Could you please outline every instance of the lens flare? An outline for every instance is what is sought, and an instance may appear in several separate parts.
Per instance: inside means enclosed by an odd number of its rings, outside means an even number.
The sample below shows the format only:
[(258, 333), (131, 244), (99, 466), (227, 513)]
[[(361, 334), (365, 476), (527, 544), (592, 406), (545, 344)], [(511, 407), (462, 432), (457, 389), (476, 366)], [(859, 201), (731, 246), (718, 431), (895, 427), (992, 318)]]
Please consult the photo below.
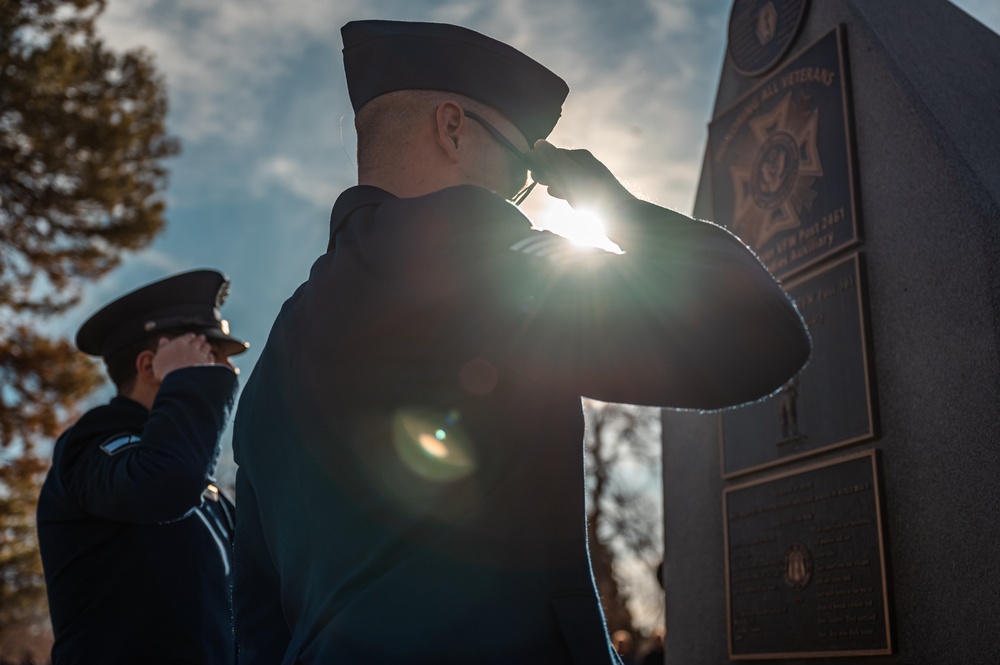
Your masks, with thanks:
[[(424, 433), (419, 435), (418, 443), (425, 452), (435, 458), (442, 459), (447, 457), (449, 453), (449, 448), (443, 443), (444, 437), (440, 429), (434, 436)], [(440, 437), (438, 433), (442, 434)]]
[(409, 469), (424, 479), (443, 482), (455, 481), (472, 473), (476, 465), (472, 446), (461, 424), (461, 414), (455, 410), (422, 410), (408, 409), (397, 412), (394, 421), (393, 433), (395, 449), (400, 458)]

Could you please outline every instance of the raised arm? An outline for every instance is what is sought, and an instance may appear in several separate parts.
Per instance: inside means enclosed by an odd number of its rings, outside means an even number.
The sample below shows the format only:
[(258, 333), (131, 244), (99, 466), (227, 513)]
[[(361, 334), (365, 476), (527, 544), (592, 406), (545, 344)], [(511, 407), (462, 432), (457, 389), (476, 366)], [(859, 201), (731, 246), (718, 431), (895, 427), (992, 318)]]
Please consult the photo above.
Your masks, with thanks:
[(235, 396), (237, 379), (232, 369), (221, 364), (188, 367), (170, 372), (163, 380), (142, 432), (116, 431), (88, 441), (79, 441), (67, 448), (61, 474), (68, 491), (87, 512), (108, 519), (138, 523), (156, 523), (178, 519), (199, 505), (219, 452), (219, 440), (228, 420)]
[(626, 252), (621, 256), (595, 250), (566, 259), (567, 253), (553, 248), (564, 240), (551, 237), (522, 245), (525, 256), (511, 272), (533, 275), (545, 288), (537, 288), (531, 314), (523, 321), (526, 340), (517, 356), (523, 370), (543, 382), (572, 383), (582, 394), (604, 400), (684, 408), (716, 409), (756, 400), (778, 389), (802, 368), (810, 353), (810, 340), (800, 316), (777, 282), (741, 241), (723, 228), (634, 198), (602, 163), (585, 150), (560, 150), (541, 140), (531, 154), (539, 170), (532, 173), (555, 197), (567, 199), (576, 208), (591, 208), (604, 218), (609, 237)]

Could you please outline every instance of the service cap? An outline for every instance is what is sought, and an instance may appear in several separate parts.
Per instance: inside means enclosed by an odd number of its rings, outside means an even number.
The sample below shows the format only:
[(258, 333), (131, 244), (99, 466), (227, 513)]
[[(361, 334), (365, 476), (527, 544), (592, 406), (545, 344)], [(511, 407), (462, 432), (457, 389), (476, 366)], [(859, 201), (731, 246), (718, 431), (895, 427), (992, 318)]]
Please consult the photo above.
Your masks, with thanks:
[(344, 63), (349, 93), (355, 112), (375, 97), (391, 92), (410, 89), (435, 90), (457, 93), (484, 103), (498, 110), (518, 128), (530, 144), (548, 136), (561, 115), (561, 106), (570, 91), (565, 81), (545, 67), (513, 47), (469, 29), (449, 24), (376, 20), (351, 21), (342, 27)]
[(230, 335), (228, 322), (221, 317), (220, 309), (229, 294), (229, 281), (222, 273), (208, 268), (173, 275), (139, 288), (106, 305), (94, 314), (80, 327), (76, 337), (77, 348), (88, 354), (108, 358), (127, 347), (144, 339), (161, 334), (194, 332), (225, 344), (232, 356), (248, 349), (248, 343)]

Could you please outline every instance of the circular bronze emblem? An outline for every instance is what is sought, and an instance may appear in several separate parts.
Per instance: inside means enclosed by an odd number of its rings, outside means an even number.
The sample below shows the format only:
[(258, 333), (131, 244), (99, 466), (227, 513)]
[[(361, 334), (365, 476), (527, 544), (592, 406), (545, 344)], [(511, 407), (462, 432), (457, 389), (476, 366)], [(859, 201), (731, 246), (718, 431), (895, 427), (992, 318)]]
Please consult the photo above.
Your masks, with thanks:
[(797, 590), (801, 590), (807, 587), (811, 580), (813, 568), (813, 561), (810, 551), (804, 546), (800, 544), (790, 546), (784, 555), (784, 580), (787, 585)]
[(776, 131), (758, 148), (751, 171), (751, 180), (750, 184), (751, 194), (756, 204), (763, 210), (771, 210), (781, 206), (796, 185), (799, 168), (799, 147), (794, 137), (786, 131)]
[(738, 71), (747, 76), (757, 76), (771, 69), (783, 57), (797, 34), (805, 13), (807, 0), (736, 0), (730, 14), (728, 32), (728, 50), (731, 60)]

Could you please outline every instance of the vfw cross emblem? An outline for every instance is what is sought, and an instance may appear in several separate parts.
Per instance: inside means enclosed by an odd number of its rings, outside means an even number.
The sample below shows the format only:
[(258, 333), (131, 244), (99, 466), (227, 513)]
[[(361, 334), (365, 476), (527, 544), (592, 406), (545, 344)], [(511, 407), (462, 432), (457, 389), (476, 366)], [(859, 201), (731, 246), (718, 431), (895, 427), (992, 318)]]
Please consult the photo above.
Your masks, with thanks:
[(819, 108), (809, 109), (809, 97), (803, 96), (796, 101), (789, 92), (770, 112), (751, 119), (739, 145), (735, 146), (730, 172), (734, 194), (732, 223), (734, 231), (753, 247), (759, 247), (780, 232), (800, 228), (802, 211), (810, 209), (817, 195), (813, 185), (823, 174), (817, 141), (819, 121)]

